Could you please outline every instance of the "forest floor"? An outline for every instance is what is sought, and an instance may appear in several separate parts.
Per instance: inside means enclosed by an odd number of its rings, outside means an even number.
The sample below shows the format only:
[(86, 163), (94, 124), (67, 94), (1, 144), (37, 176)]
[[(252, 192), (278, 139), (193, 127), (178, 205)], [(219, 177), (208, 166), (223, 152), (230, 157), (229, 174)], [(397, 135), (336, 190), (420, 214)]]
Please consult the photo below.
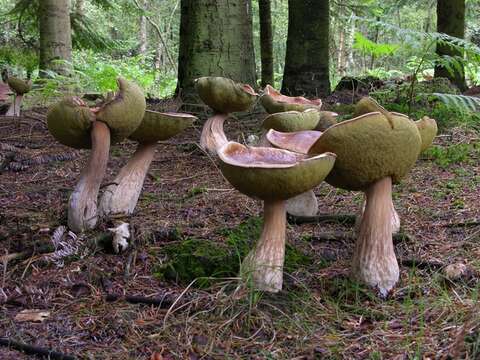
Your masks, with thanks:
[[(96, 230), (79, 236), (77, 254), (55, 263), (45, 254), (36, 253), (0, 264), (0, 335), (11, 340), (51, 349), (85, 359), (262, 359), (480, 359), (480, 306), (478, 298), (480, 285), (480, 148), (478, 133), (454, 128), (440, 135), (435, 141), (445, 152), (440, 152), (435, 160), (421, 158), (406, 179), (394, 188), (394, 203), (402, 221), (402, 233), (409, 234), (396, 240), (395, 247), (401, 270), (401, 280), (386, 300), (349, 278), (349, 264), (354, 246), (353, 225), (333, 223), (288, 225), (287, 236), (291, 256), (284, 276), (284, 290), (274, 295), (255, 293), (233, 276), (192, 283), (168, 280), (161, 265), (170, 261), (162, 250), (175, 245), (186, 254), (170, 253), (170, 257), (187, 258), (186, 272), (192, 258), (202, 258), (195, 247), (202, 242), (226, 245), (226, 240), (245, 239), (252, 245), (260, 227), (261, 204), (235, 191), (221, 175), (214, 162), (197, 148), (200, 124), (171, 140), (160, 143), (134, 215), (127, 220), (134, 230), (134, 243), (125, 253), (117, 255), (97, 242), (113, 223), (102, 221)], [(60, 145), (49, 135), (45, 121), (45, 108), (27, 110), (20, 119), (0, 118), (0, 255), (22, 252), (49, 243), (55, 229), (66, 224), (67, 199), (88, 156), (88, 151), (76, 151)], [(357, 214), (362, 201), (362, 194), (338, 190), (324, 183), (315, 189), (320, 205), (320, 214)], [(260, 113), (252, 117), (226, 121), (226, 131), (229, 138), (241, 141), (250, 134), (259, 132)], [(135, 144), (127, 141), (113, 147), (105, 184), (112, 179), (134, 150)], [(162, 306), (105, 300), (108, 293), (164, 300)], [(444, 271), (449, 264), (465, 264), (468, 270), (454, 282), (446, 278)], [(27, 308), (46, 312), (40, 321), (20, 321), (18, 314)], [(29, 358), (16, 350), (0, 347), (0, 359)], [(447, 151), (454, 144), (466, 144), (468, 155), (455, 162), (455, 150)], [(191, 240), (198, 240), (193, 247), (181, 246)], [(229, 257), (233, 261), (238, 268), (239, 258)], [(209, 267), (228, 265), (214, 262)]]

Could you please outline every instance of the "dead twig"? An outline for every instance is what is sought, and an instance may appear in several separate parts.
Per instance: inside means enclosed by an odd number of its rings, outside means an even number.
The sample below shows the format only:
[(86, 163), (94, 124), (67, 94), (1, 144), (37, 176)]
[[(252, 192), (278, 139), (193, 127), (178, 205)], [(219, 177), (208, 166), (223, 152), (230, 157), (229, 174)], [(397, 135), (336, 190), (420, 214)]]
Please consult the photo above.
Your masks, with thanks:
[(0, 338), (0, 345), (24, 352), (25, 353), (31, 355), (35, 355), (43, 357), (50, 359), (61, 360), (75, 360), (76, 357), (58, 352), (50, 349), (40, 347), (19, 342), (6, 338)]
[(301, 224), (324, 223), (334, 223), (347, 225), (354, 224), (356, 220), (356, 216), (352, 214), (321, 214), (314, 216), (296, 216), (288, 214), (287, 216), (289, 224), (301, 225)]

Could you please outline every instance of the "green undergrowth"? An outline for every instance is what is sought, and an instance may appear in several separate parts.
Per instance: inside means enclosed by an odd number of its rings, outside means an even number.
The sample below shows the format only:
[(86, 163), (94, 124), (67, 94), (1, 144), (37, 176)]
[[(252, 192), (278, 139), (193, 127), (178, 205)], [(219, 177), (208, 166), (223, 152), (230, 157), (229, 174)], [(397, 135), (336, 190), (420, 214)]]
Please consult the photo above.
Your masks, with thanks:
[[(160, 257), (165, 259), (162, 264), (154, 267), (154, 275), (159, 279), (188, 284), (195, 280), (196, 287), (209, 287), (216, 278), (237, 277), (239, 272), (241, 261), (253, 247), (261, 233), (262, 225), (262, 219), (258, 217), (252, 217), (243, 222), (233, 229), (224, 229), (220, 232), (226, 241), (220, 243), (206, 239), (184, 238), (179, 241), (162, 247)], [(286, 249), (284, 270), (288, 273), (312, 264), (314, 260), (309, 256), (287, 242)]]
[(476, 143), (460, 143), (446, 146), (432, 146), (425, 151), (422, 156), (428, 159), (432, 160), (439, 166), (444, 169), (454, 164), (458, 164), (465, 163), (470, 164), (478, 161), (477, 158), (480, 154), (480, 144)]

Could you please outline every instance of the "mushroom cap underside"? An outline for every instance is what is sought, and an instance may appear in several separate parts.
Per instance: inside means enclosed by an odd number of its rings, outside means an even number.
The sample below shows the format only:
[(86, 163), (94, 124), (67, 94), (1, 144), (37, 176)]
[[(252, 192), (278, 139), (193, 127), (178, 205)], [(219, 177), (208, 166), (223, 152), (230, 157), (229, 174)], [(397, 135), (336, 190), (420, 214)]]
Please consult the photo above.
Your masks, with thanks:
[(195, 87), (201, 100), (207, 105), (214, 110), (221, 113), (227, 113), (245, 111), (249, 110), (253, 105), (256, 100), (257, 95), (251, 86), (246, 84), (237, 83), (230, 79), (222, 77), (202, 77), (195, 80)]
[(437, 124), (435, 120), (426, 116), (414, 123), (416, 124), (422, 140), (421, 151), (422, 152), (428, 148), (432, 143), (437, 134), (438, 130)]
[(374, 112), (334, 125), (325, 131), (311, 147), (307, 153), (312, 154), (320, 154), (326, 152), (334, 152), (337, 156), (334, 168), (327, 177), (326, 181), (333, 186), (349, 190), (364, 190), (375, 181), (390, 175), (394, 183), (398, 183), (412, 168), (420, 152), (422, 141), (420, 134), (415, 123), (404, 115), (393, 113), (389, 118), (378, 112)]
[(235, 142), (228, 142), (218, 152), (222, 172), (229, 182), (238, 190), (246, 195), (264, 200), (283, 200), (293, 197), (313, 188), (319, 184), (331, 170), (335, 161), (335, 155), (330, 153), (322, 154), (312, 157), (281, 149), (258, 147), (248, 147)]
[(320, 119), (320, 112), (316, 109), (308, 109), (302, 112), (296, 111), (291, 111), (275, 113), (270, 115), (265, 118), (262, 124), (264, 129), (273, 129), (278, 131), (287, 132), (293, 132), (306, 130), (310, 130), (314, 129), (317, 125)]
[(51, 106), (47, 114), (47, 126), (49, 131), (57, 141), (67, 146), (79, 149), (86, 149), (91, 148), (91, 143), (90, 132), (93, 120), (95, 122), (95, 115), (82, 100), (76, 97), (68, 97)]
[(196, 116), (190, 114), (180, 113), (163, 113), (147, 110), (140, 125), (129, 137), (129, 139), (137, 141), (141, 143), (152, 143), (158, 141), (166, 140), (176, 135), (192, 125), (197, 118)]
[(114, 96), (109, 98), (104, 104), (102, 104), (96, 115), (96, 119), (104, 122), (110, 127), (112, 138), (112, 143), (121, 141), (135, 131), (142, 121), (146, 107), (146, 101), (142, 89), (136, 84), (119, 77), (117, 80), (119, 90)]
[(323, 133), (319, 131), (311, 130), (302, 131), (287, 133), (289, 132), (280, 132), (272, 129), (267, 132), (266, 137), (269, 142), (274, 146), (278, 148), (287, 150), (302, 154), (307, 154), (310, 148), (318, 139)]
[(267, 85), (265, 88), (264, 92), (260, 99), (260, 102), (267, 112), (271, 114), (280, 112), (291, 111), (298, 111), (302, 112), (308, 109), (315, 109), (319, 110), (322, 105), (321, 99), (314, 99), (310, 100), (303, 97), (293, 97), (287, 96), (282, 94), (271, 86)]

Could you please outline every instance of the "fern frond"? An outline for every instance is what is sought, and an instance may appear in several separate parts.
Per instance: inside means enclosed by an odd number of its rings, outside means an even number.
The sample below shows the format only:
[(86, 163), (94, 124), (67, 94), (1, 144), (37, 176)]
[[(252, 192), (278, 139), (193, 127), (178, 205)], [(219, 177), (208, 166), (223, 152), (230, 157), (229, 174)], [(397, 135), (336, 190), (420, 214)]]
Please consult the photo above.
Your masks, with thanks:
[(471, 96), (450, 94), (440, 93), (435, 93), (427, 94), (429, 93), (418, 94), (427, 97), (431, 97), (433, 96), (440, 101), (446, 105), (455, 107), (463, 111), (476, 112), (480, 110), (480, 98)]

